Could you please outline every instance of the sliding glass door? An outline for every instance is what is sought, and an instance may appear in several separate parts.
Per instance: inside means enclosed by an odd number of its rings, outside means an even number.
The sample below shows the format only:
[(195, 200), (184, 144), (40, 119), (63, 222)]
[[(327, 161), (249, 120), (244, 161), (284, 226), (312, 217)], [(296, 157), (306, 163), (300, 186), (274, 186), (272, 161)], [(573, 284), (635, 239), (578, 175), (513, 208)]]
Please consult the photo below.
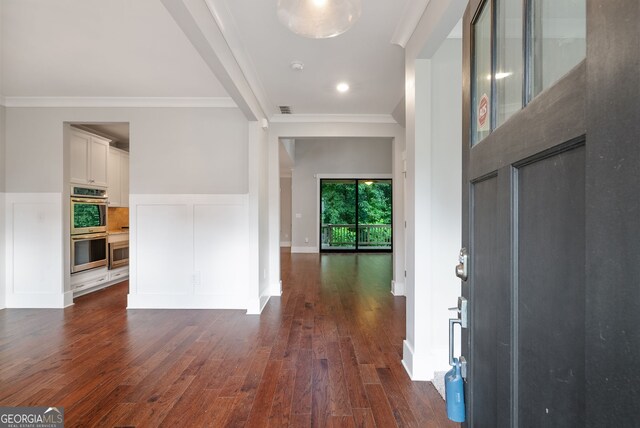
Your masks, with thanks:
[(321, 251), (384, 251), (388, 252), (392, 250), (392, 182), (388, 179), (321, 179), (320, 186), (320, 233)]

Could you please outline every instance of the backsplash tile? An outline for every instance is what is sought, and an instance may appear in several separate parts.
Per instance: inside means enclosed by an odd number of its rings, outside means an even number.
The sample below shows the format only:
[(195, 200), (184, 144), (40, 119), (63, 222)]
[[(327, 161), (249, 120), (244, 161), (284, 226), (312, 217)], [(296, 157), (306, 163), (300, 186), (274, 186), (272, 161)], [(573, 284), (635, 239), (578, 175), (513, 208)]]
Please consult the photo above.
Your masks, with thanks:
[(129, 207), (108, 207), (107, 230), (110, 231), (120, 231), (124, 227), (129, 227)]

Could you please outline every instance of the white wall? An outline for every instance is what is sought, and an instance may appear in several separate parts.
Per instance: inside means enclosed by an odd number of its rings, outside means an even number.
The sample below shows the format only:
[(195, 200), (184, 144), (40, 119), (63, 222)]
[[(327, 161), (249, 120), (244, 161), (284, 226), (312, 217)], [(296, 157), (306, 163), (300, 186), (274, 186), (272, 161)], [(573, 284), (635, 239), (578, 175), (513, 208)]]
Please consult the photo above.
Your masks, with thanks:
[[(5, 272), (6, 261), (5, 254), (5, 180), (5, 162), (6, 158), (5, 151), (5, 107), (0, 104), (0, 309), (5, 308), (6, 283)], [(1, 5), (0, 7), (0, 23), (1, 21)], [(0, 77), (0, 89), (1, 87), (1, 74)]]
[(268, 208), (269, 204), (268, 195), (268, 130), (260, 126), (258, 122), (252, 121), (249, 126), (249, 228), (250, 237), (249, 264), (249, 294), (247, 308), (247, 314), (259, 314), (268, 302), (270, 296), (269, 291), (268, 271), (269, 267), (269, 253)]
[(258, 271), (259, 279), (259, 287), (260, 311), (264, 308), (270, 296), (269, 277), (269, 204), (274, 204), (278, 202), (274, 201), (272, 203), (269, 199), (268, 160), (268, 143), (269, 145), (268, 132), (265, 130), (260, 130), (260, 136), (258, 140), (259, 146), (259, 200), (260, 204), (259, 209), (259, 267)]
[[(5, 256), (5, 165), (5, 111), (3, 93), (3, 44), (0, 36), (0, 309), (5, 308), (6, 285), (5, 270), (6, 263)], [(2, 3), (0, 0), (0, 35), (2, 35), (3, 14)]]
[[(429, 335), (431, 339), (430, 347), (435, 357), (435, 371), (448, 369), (448, 319), (456, 315), (446, 308), (457, 305), (457, 297), (461, 294), (460, 281), (453, 273), (453, 267), (457, 262), (461, 239), (461, 191), (462, 155), (461, 151), (462, 129), (461, 123), (462, 95), (462, 39), (446, 39), (431, 60), (431, 102), (432, 106), (431, 135), (431, 174), (432, 182), (431, 201), (430, 280)], [(456, 338), (458, 343), (460, 338), (458, 334)]]
[(392, 174), (392, 148), (391, 139), (386, 138), (320, 138), (296, 140), (295, 151), (296, 164), (292, 174), (292, 252), (318, 252), (319, 247), (318, 240), (318, 214), (319, 210), (318, 179), (318, 174), (370, 175), (370, 178), (380, 178), (384, 174)]
[(292, 177), (280, 177), (280, 245), (284, 247), (291, 247), (292, 222)]
[(448, 315), (446, 308), (455, 305), (460, 291), (459, 282), (453, 273), (460, 244), (461, 213), (460, 209), (461, 151), (461, 65), (462, 53), (459, 40), (445, 42), (446, 37), (462, 16), (466, 4), (465, 0), (431, 0), (405, 50), (407, 179), (406, 185), (407, 251), (406, 255), (407, 269), (406, 287), (407, 303), (407, 327), (403, 353), (403, 364), (413, 380), (431, 380), (435, 372), (448, 368), (447, 348), (448, 344)]
[(237, 109), (195, 108), (6, 108), (7, 175), (6, 182), (7, 192), (60, 192), (65, 186), (63, 179), (63, 129), (64, 122), (129, 122), (131, 143), (130, 162), (130, 194), (178, 194), (182, 193), (207, 194), (235, 194), (248, 192), (248, 150), (247, 145), (248, 131), (247, 122)]
[(147, 109), (137, 112), (137, 117), (131, 120), (131, 165), (130, 191), (134, 194), (162, 193), (177, 194), (185, 193), (204, 194), (239, 194), (248, 192), (248, 123), (237, 109)]
[[(215, 307), (216, 301), (210, 291), (222, 285), (236, 288), (237, 295), (224, 297), (223, 306), (246, 307), (246, 283), (241, 276), (228, 273), (236, 264), (228, 261), (224, 272), (212, 272), (196, 268), (220, 249), (193, 240), (200, 252), (181, 254), (176, 252), (184, 243), (176, 233), (193, 227), (219, 239), (232, 231), (239, 235), (225, 251), (228, 255), (236, 251), (234, 260), (239, 260), (248, 246), (248, 122), (237, 109), (201, 108), (6, 108), (6, 184), (7, 198), (27, 198), (32, 204), (40, 199), (39, 194), (56, 194), (61, 208), (51, 206), (30, 219), (43, 222), (53, 228), (60, 241), (59, 250), (39, 268), (44, 270), (58, 268), (63, 272), (63, 278), (52, 275), (41, 286), (43, 290), (55, 290), (60, 294), (68, 293), (69, 259), (63, 223), (68, 221), (67, 151), (64, 142), (64, 122), (130, 122), (131, 142), (130, 162), (131, 216), (131, 270), (140, 273), (140, 277), (132, 275), (130, 284), (133, 294), (144, 291), (132, 301), (141, 307), (159, 306), (188, 304), (195, 299), (199, 289), (209, 296), (200, 303)], [(19, 245), (11, 250), (14, 254), (7, 254), (7, 261), (23, 259), (20, 251), (51, 251), (50, 242), (33, 242), (36, 247)], [(28, 289), (33, 296), (37, 292), (27, 280), (10, 279), (7, 274), (9, 293), (19, 294)], [(150, 234), (148, 228), (139, 230), (134, 226), (143, 224), (153, 224), (157, 234)], [(20, 226), (7, 220), (7, 235), (13, 233)], [(164, 235), (178, 237), (178, 241), (153, 239)], [(176, 281), (170, 283), (155, 280), (164, 275)], [(136, 260), (143, 262), (143, 271), (136, 270)], [(170, 257), (174, 263), (161, 263), (162, 257)], [(24, 270), (25, 266), (7, 266), (15, 271)], [(162, 302), (158, 295), (173, 296)], [(176, 277), (174, 272), (184, 272), (184, 276)], [(55, 308), (60, 303), (51, 301), (50, 306)], [(51, 221), (55, 215), (62, 218), (58, 221)], [(63, 261), (59, 263), (56, 258), (59, 253)], [(198, 195), (207, 195), (203, 201)], [(139, 214), (137, 204), (142, 204)]]

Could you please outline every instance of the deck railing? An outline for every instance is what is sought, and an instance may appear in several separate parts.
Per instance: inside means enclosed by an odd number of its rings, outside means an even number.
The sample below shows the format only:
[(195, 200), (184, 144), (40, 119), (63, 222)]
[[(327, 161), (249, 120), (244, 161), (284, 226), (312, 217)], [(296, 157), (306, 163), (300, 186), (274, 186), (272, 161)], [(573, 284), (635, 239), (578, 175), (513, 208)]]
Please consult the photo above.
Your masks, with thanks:
[(392, 232), (391, 225), (383, 224), (361, 224), (357, 226), (353, 224), (326, 224), (321, 226), (322, 248), (355, 247), (356, 235), (359, 248), (369, 248), (373, 247), (386, 248), (391, 248), (392, 236)]

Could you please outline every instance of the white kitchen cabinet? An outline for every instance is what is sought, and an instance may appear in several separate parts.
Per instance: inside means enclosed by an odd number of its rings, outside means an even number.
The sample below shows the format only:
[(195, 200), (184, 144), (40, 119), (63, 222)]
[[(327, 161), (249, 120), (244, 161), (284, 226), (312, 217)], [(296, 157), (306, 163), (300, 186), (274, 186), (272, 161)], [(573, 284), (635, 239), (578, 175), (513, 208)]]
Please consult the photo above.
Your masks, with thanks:
[(124, 152), (121, 156), (121, 165), (120, 169), (121, 185), (121, 206), (125, 207), (129, 207), (129, 152)]
[(70, 182), (78, 184), (86, 184), (99, 187), (107, 187), (108, 183), (108, 164), (109, 140), (77, 129), (72, 129), (70, 133)]
[(128, 278), (129, 274), (128, 265), (120, 268), (109, 270), (105, 267), (92, 269), (84, 272), (76, 273), (71, 275), (71, 289), (73, 292), (74, 297), (76, 297), (108, 287), (115, 284), (119, 283)]
[(108, 189), (109, 207), (128, 207), (129, 185), (129, 155), (127, 152), (111, 147), (109, 150), (109, 172)]
[(125, 266), (120, 268), (114, 269), (109, 271), (109, 280), (110, 282), (114, 281), (119, 282), (124, 280), (128, 278), (129, 274), (129, 270), (128, 266)]
[(83, 272), (72, 274), (71, 279), (71, 288), (74, 292), (74, 294), (88, 289), (105, 285), (109, 282), (109, 274), (108, 270), (105, 266), (104, 268), (98, 268)]
[(109, 148), (109, 162), (108, 185), (107, 196), (108, 194), (108, 203), (110, 207), (117, 207), (121, 206), (121, 168), (120, 155), (119, 151), (113, 148)]

